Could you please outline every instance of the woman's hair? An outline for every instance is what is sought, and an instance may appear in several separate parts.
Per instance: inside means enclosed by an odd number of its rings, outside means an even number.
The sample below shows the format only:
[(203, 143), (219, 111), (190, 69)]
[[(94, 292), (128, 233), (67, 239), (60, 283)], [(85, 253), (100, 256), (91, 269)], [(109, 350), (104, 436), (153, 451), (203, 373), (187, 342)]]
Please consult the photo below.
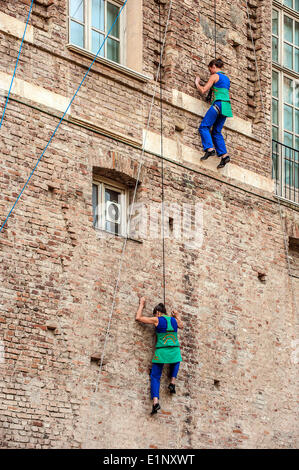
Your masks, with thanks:
[(224, 65), (224, 63), (221, 58), (217, 58), (219, 59), (214, 59), (209, 63), (208, 67), (211, 67), (215, 65), (218, 68), (222, 68)]
[(153, 311), (153, 315), (154, 315), (158, 312), (165, 314), (166, 314), (166, 309), (164, 304), (163, 303), (159, 303), (158, 305), (154, 307)]

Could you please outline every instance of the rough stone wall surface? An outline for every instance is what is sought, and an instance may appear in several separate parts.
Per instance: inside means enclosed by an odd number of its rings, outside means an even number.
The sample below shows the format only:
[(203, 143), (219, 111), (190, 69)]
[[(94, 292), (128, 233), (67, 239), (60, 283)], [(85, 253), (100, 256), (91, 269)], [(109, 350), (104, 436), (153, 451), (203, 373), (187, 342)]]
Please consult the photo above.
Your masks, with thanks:
[[(147, 297), (146, 314), (162, 299), (162, 243), (153, 226), (141, 240), (128, 239), (101, 375), (96, 359), (101, 353), (109, 320), (124, 240), (95, 230), (92, 224), (92, 182), (94, 174), (118, 175), (132, 189), (141, 155), (140, 149), (96, 130), (101, 127), (141, 144), (155, 81), (144, 82), (97, 62), (72, 106), (71, 115), (96, 126), (76, 125), (67, 120), (62, 124), (0, 235), (1, 279), (0, 344), (1, 448), (52, 448), (295, 448), (298, 444), (296, 436), (296, 369), (298, 362), (296, 331), (296, 307), (299, 301), (298, 277), (289, 276), (284, 235), (292, 238), (292, 272), (296, 273), (299, 216), (295, 207), (284, 203), (280, 209), (273, 195), (201, 167), (187, 168), (164, 160), (165, 202), (199, 210), (193, 216), (195, 242), (170, 236), (166, 240), (166, 306), (181, 311), (185, 327), (179, 333), (183, 358), (177, 383), (177, 394), (171, 398), (166, 392), (168, 381), (165, 369), (161, 384), (161, 414), (150, 417), (149, 373), (154, 343), (153, 328), (134, 322), (139, 296)], [(176, 140), (175, 120), (178, 116), (186, 123), (180, 140), (201, 154), (197, 128), (199, 117), (172, 104), (173, 89), (198, 99), (193, 83), (195, 73), (207, 78), (206, 64), (214, 56), (213, 1), (174, 0), (164, 59), (163, 76), (164, 136)], [(236, 1), (229, 3), (222, 0), (218, 2), (218, 47), (232, 81), (232, 100), (236, 116), (252, 123), (255, 139), (227, 128), (226, 133), (235, 164), (270, 178), (271, 160), (269, 148), (270, 124), (265, 125), (261, 112), (257, 84), (251, 81), (246, 9)], [(37, 1), (33, 11), (34, 44), (25, 41), (16, 77), (70, 99), (88, 67), (90, 59), (67, 49), (67, 1)], [(12, 94), (1, 131), (0, 198), (1, 222), (6, 217), (58, 122), (53, 109)], [(269, 66), (271, 50), (269, 36), (271, 1), (255, 2), (250, 2), (252, 20), (257, 20), (256, 33), (264, 63), (261, 74), (267, 118), (270, 108)], [(148, 212), (161, 203), (161, 158), (145, 152), (137, 199)], [(143, 2), (144, 74), (154, 77), (159, 59), (159, 28), (156, 2)], [(20, 41), (0, 29), (0, 72), (12, 75)], [(23, 22), (31, 1), (0, 1), (0, 11)], [(160, 112), (157, 98), (149, 130), (160, 133)], [(161, 2), (162, 21), (165, 25), (169, 2)], [(2, 110), (6, 93), (1, 93), (0, 101)]]

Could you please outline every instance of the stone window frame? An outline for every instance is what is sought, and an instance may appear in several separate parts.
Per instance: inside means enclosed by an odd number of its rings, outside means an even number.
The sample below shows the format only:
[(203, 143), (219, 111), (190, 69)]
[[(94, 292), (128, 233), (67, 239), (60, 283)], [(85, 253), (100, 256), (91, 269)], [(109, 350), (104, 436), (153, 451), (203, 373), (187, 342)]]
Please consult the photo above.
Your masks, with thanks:
[[(129, 189), (125, 185), (108, 178), (96, 176), (93, 176), (92, 186), (96, 185), (98, 188), (98, 195), (97, 208), (101, 206), (100, 213), (98, 216), (98, 224), (93, 221), (93, 225), (96, 230), (101, 230), (116, 236), (126, 236), (127, 224), (129, 201)], [(106, 223), (107, 221), (105, 212), (106, 208), (105, 201), (105, 188), (107, 188), (119, 192), (121, 196), (120, 207), (120, 221), (121, 219), (120, 226), (120, 234), (106, 229)], [(93, 220), (95, 216), (94, 209), (94, 204), (92, 200)], [(92, 192), (93, 195), (93, 189)]]

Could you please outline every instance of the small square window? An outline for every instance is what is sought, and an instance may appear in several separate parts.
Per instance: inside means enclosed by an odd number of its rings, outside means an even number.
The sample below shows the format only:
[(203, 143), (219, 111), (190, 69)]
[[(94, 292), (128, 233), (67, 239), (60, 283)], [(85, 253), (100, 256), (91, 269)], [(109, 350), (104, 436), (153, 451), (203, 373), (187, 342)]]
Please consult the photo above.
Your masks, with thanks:
[(128, 191), (123, 186), (108, 180), (103, 181), (94, 181), (92, 189), (93, 222), (95, 228), (101, 229), (113, 234), (118, 235), (125, 236), (126, 230)]

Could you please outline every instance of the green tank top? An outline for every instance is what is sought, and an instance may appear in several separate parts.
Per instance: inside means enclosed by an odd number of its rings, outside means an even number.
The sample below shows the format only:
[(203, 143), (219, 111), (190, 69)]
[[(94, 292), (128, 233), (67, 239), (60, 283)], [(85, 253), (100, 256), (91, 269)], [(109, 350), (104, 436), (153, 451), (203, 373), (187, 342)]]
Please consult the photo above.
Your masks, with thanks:
[(161, 315), (166, 319), (167, 323), (167, 327), (166, 332), (156, 332), (157, 338), (155, 353), (152, 362), (157, 363), (164, 363), (169, 364), (178, 362), (182, 361), (180, 350), (180, 345), (177, 336), (177, 332), (175, 332), (172, 326), (171, 321), (171, 317), (165, 315)]

